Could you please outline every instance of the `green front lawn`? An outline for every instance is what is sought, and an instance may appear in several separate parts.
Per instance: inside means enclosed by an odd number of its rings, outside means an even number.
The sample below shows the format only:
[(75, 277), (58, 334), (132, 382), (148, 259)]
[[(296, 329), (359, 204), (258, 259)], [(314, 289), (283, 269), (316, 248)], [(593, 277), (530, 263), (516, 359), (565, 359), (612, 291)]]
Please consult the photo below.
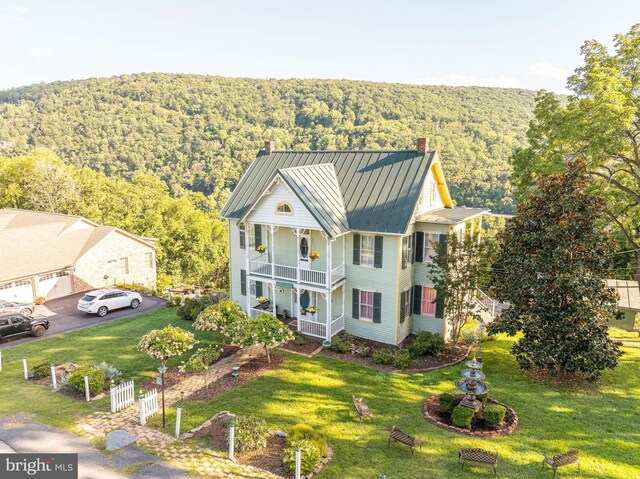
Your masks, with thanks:
[[(83, 330), (43, 339), (2, 350), (4, 368), (0, 375), (0, 414), (11, 414), (17, 412), (26, 412), (34, 414), (37, 420), (50, 424), (67, 428), (73, 425), (75, 419), (94, 410), (108, 410), (108, 397), (91, 403), (75, 400), (53, 392), (46, 388), (23, 380), (22, 357), (27, 357), (29, 368), (43, 362), (59, 364), (69, 362), (88, 367), (104, 361), (112, 364), (122, 371), (124, 378), (136, 380), (136, 389), (142, 380), (157, 374), (158, 361), (135, 349), (141, 336), (150, 330), (164, 327), (169, 323), (193, 331), (198, 339), (204, 340), (218, 337), (212, 333), (203, 333), (190, 328), (191, 323), (181, 320), (176, 316), (175, 309), (162, 308), (155, 311), (125, 318)], [(174, 358), (169, 362), (170, 366), (178, 363), (180, 359)], [(184, 356), (188, 357), (192, 352), (187, 352)]]
[[(457, 448), (479, 446), (500, 452), (499, 477), (512, 478), (552, 477), (552, 472), (540, 472), (541, 453), (557, 453), (574, 446), (582, 450), (582, 473), (578, 475), (574, 466), (560, 471), (561, 478), (605, 478), (626, 479), (635, 476), (640, 468), (640, 347), (625, 347), (620, 366), (615, 371), (606, 373), (597, 391), (571, 391), (540, 384), (519, 371), (508, 351), (512, 340), (502, 337), (482, 345), (488, 380), (492, 388), (492, 395), (515, 408), (520, 417), (520, 427), (512, 436), (482, 440), (448, 433), (426, 422), (422, 415), (422, 402), (431, 394), (454, 390), (453, 381), (460, 375), (461, 365), (426, 374), (393, 375), (322, 357), (310, 359), (287, 354), (288, 362), (280, 368), (211, 401), (184, 403), (183, 430), (196, 426), (220, 410), (264, 416), (271, 427), (286, 428), (300, 421), (307, 422), (322, 431), (336, 451), (336, 457), (319, 479), (375, 479), (383, 471), (389, 479), (432, 479), (458, 477), (492, 477), (489, 467), (471, 466), (461, 473), (457, 464)], [(0, 415), (21, 412), (33, 413), (38, 420), (61, 427), (70, 427), (77, 418), (94, 410), (108, 410), (108, 399), (89, 404), (70, 399), (23, 380), (21, 359), (25, 354), (33, 365), (41, 361), (71, 361), (88, 366), (106, 360), (123, 370), (125, 376), (140, 380), (154, 375), (157, 362), (134, 349), (143, 333), (170, 323), (184, 327), (190, 324), (176, 318), (174, 310), (162, 309), (154, 312), (120, 320), (88, 329), (3, 350), (5, 369), (0, 374)], [(386, 431), (392, 424), (422, 439), (425, 446), (411, 460), (409, 448), (398, 444), (387, 447)], [(351, 394), (362, 395), (375, 414), (373, 423), (366, 422), (361, 430), (352, 409)], [(214, 337), (209, 333), (195, 332), (200, 339)], [(173, 428), (172, 410), (168, 423)]]
[(614, 339), (633, 340), (640, 340), (640, 335), (635, 331), (628, 331), (615, 327), (609, 327), (609, 336)]
[[(389, 479), (471, 477), (491, 477), (490, 468), (470, 466), (471, 471), (460, 473), (456, 454), (460, 447), (482, 447), (500, 452), (498, 476), (512, 478), (552, 477), (551, 471), (540, 473), (542, 453), (555, 454), (574, 446), (582, 451), (582, 473), (578, 475), (574, 466), (562, 470), (561, 478), (633, 478), (640, 468), (640, 412), (638, 406), (640, 395), (640, 348), (626, 348), (619, 369), (605, 375), (598, 392), (560, 390), (529, 379), (518, 370), (508, 351), (511, 341), (503, 338), (483, 344), (486, 372), (493, 396), (515, 408), (520, 418), (520, 428), (511, 436), (484, 440), (452, 434), (427, 423), (422, 414), (422, 403), (427, 396), (444, 391), (454, 391), (453, 382), (460, 374), (461, 365), (433, 373), (405, 375), (393, 375), (318, 356), (311, 360), (287, 354), (289, 361), (280, 368), (216, 399), (206, 402), (183, 403), (183, 432), (198, 425), (218, 411), (227, 410), (241, 414), (256, 414), (265, 417), (271, 427), (285, 429), (300, 421), (306, 422), (322, 431), (336, 451), (336, 456), (328, 469), (321, 475), (322, 479), (375, 479), (383, 471)], [(387, 447), (386, 431), (393, 425), (420, 438), (425, 446), (411, 459), (408, 447), (397, 444)], [(373, 424), (366, 421), (361, 430), (352, 409), (351, 394), (362, 395), (374, 413)], [(168, 420), (172, 431), (174, 420), (173, 409)]]

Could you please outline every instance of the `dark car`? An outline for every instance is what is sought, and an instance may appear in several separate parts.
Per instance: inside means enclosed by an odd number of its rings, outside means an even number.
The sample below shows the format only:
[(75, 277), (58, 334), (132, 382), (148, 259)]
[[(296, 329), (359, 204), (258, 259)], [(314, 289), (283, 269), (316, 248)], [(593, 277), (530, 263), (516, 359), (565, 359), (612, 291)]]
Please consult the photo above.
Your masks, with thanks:
[(36, 337), (42, 336), (49, 327), (50, 323), (46, 317), (33, 317), (22, 314), (2, 314), (0, 317), (0, 339), (3, 339), (20, 335), (30, 334)]
[(31, 315), (35, 312), (35, 307), (34, 303), (20, 302), (11, 302), (3, 300), (0, 300), (0, 316), (6, 313), (18, 313), (26, 315)]

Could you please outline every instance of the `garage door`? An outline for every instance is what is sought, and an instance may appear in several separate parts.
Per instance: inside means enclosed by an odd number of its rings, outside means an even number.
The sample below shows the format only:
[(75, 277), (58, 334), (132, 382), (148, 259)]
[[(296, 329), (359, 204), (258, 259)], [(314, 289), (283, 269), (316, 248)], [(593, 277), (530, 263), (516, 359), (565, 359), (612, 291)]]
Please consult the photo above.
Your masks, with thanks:
[(34, 299), (33, 295), (32, 280), (21, 280), (19, 281), (0, 284), (0, 299), (9, 301), (26, 302), (32, 302)]
[(73, 289), (72, 280), (69, 272), (58, 272), (40, 276), (38, 279), (38, 295), (44, 297), (48, 300), (66, 296), (73, 293)]

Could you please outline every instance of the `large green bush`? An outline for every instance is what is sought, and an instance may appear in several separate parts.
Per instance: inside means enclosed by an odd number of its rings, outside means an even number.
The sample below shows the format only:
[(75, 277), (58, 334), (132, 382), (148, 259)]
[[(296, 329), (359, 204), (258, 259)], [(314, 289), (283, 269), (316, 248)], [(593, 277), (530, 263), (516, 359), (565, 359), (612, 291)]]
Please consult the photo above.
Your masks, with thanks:
[(473, 409), (464, 406), (458, 405), (453, 409), (452, 416), (452, 421), (454, 425), (460, 427), (465, 428), (469, 428), (475, 413)]
[(104, 372), (100, 369), (81, 368), (71, 374), (68, 379), (68, 385), (74, 390), (85, 394), (84, 376), (87, 375), (88, 379), (90, 396), (95, 396), (104, 390), (105, 381)]
[(355, 345), (353, 336), (345, 332), (332, 338), (331, 343), (331, 350), (335, 352), (342, 353), (348, 353)]
[(211, 305), (210, 299), (206, 296), (202, 296), (195, 298), (186, 298), (183, 304), (177, 308), (176, 314), (182, 319), (190, 321), (194, 321), (204, 309)]
[(483, 417), (486, 422), (491, 425), (498, 425), (503, 421), (506, 414), (506, 408), (503, 406), (495, 404), (487, 404), (483, 410)]
[(445, 344), (442, 335), (425, 331), (419, 333), (409, 347), (410, 352), (415, 356), (437, 356), (443, 349)]
[(453, 408), (455, 400), (455, 395), (446, 392), (439, 395), (439, 406), (442, 411), (446, 412), (450, 412)]
[(50, 362), (42, 362), (33, 367), (32, 371), (32, 375), (37, 381), (37, 379), (41, 379), (45, 377), (50, 375)]
[(264, 448), (267, 444), (268, 432), (268, 428), (264, 419), (252, 415), (248, 416), (238, 416), (233, 421), (235, 428), (235, 448), (239, 451), (247, 451)]
[(325, 439), (320, 433), (307, 424), (299, 423), (292, 428), (287, 436), (289, 442), (301, 440), (308, 440), (314, 443), (320, 452), (323, 458), (328, 452), (328, 447)]
[(300, 447), (301, 453), (301, 474), (305, 475), (311, 473), (319, 463), (322, 458), (322, 455), (315, 443), (306, 439), (299, 440), (288, 442), (284, 450), (284, 460), (287, 471), (291, 474), (295, 474), (295, 466), (296, 448)]

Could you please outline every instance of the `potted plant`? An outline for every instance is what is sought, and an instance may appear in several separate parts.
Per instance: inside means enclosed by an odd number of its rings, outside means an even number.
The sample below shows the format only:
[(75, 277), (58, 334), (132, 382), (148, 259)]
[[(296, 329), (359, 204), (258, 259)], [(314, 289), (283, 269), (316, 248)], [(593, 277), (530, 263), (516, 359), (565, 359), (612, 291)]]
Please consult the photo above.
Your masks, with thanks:
[(267, 302), (269, 301), (267, 297), (261, 296), (257, 297), (256, 298), (256, 302), (257, 300), (258, 304), (262, 304)]
[(315, 260), (319, 259), (320, 255), (321, 254), (317, 251), (311, 251), (309, 255), (309, 257), (312, 261)]
[(256, 250), (261, 253), (265, 253), (267, 249), (267, 246), (263, 245), (258, 245), (260, 246), (257, 246)]
[(316, 307), (314, 306), (309, 306), (306, 311), (307, 311), (307, 313), (311, 314), (314, 319), (315, 319), (315, 315), (317, 312), (318, 311)]

